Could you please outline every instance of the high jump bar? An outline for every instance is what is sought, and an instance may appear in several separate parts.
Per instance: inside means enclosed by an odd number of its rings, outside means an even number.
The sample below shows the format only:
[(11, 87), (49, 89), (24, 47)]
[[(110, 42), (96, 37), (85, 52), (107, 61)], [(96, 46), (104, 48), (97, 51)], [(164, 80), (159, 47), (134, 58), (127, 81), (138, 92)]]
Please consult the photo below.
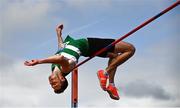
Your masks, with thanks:
[(72, 70), (73, 70), (72, 75), (72, 84), (71, 105), (72, 108), (77, 108), (78, 106), (78, 73), (77, 68), (91, 59), (100, 54), (109, 49), (116, 44), (129, 36), (145, 26), (161, 16), (166, 13), (180, 4), (180, 0), (178, 0), (170, 6), (165, 9), (158, 14), (152, 17), (141, 24), (126, 34), (124, 35), (120, 38), (110, 44), (104, 48), (98, 51), (91, 56), (86, 59), (75, 66)]
[(156, 15), (144, 22), (140, 25), (135, 28), (126, 34), (124, 35), (120, 38), (110, 44), (104, 48), (98, 51), (91, 56), (86, 59), (83, 61), (77, 64), (73, 69), (74, 69), (80, 66), (96, 56), (100, 54), (109, 49), (117, 43), (121, 41), (126, 38), (132, 34), (145, 26), (161, 16), (166, 13), (180, 4), (180, 0), (177, 1), (173, 4), (158, 14)]

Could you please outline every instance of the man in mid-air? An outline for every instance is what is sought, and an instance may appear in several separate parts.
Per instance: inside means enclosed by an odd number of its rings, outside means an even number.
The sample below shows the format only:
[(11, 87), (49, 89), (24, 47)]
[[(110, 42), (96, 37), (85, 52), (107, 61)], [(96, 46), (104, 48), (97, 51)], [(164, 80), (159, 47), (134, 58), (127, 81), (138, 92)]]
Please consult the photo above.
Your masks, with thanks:
[[(51, 63), (51, 68), (52, 72), (50, 76), (49, 77), (49, 81), (55, 93), (62, 93), (67, 88), (68, 84), (66, 77), (74, 68), (78, 62), (78, 60), (80, 56), (89, 57), (101, 49), (107, 46), (116, 40), (114, 39), (93, 38), (88, 37), (88, 38), (75, 39), (68, 35), (63, 42), (62, 35), (63, 25), (61, 24), (59, 25), (58, 25), (56, 29), (58, 40), (58, 46), (59, 50), (56, 53), (56, 54), (47, 58), (41, 59), (35, 59), (23, 62), (27, 66), (33, 66), (38, 64)], [(109, 94), (112, 99), (118, 100), (120, 99), (117, 88), (116, 87), (114, 81), (115, 74), (118, 66), (125, 62), (126, 61), (135, 54), (135, 48), (132, 44), (125, 42), (121, 41), (106, 51), (96, 56), (99, 56), (97, 57), (109, 58), (108, 66), (104, 69), (98, 70), (97, 74), (100, 84), (101, 88)]]

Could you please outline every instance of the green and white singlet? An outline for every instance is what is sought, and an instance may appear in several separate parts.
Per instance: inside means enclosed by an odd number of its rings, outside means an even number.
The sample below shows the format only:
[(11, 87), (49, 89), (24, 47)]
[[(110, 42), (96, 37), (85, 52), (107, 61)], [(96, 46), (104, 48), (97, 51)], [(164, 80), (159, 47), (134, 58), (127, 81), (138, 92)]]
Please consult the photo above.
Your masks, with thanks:
[[(74, 39), (68, 35), (64, 41), (64, 48), (60, 50), (58, 50), (56, 54), (63, 55), (66, 59), (71, 60), (72, 60), (76, 63), (77, 63), (79, 58), (82, 54), (82, 56), (87, 56), (88, 54), (88, 50), (89, 48), (87, 39), (84, 38), (75, 40), (76, 39)], [(53, 71), (56, 65), (60, 70), (60, 65), (58, 64), (52, 64), (51, 68), (52, 70)]]
[[(80, 56), (89, 57), (90, 57), (98, 51), (105, 47), (106, 47), (110, 44), (116, 40), (114, 39), (107, 39), (93, 38), (89, 38), (85, 39), (87, 38), (78, 39), (76, 40), (71, 37), (68, 35), (64, 41), (64, 45), (65, 47), (57, 52), (56, 54), (58, 54), (62, 55), (69, 60), (73, 60), (76, 64), (77, 63)], [(110, 52), (114, 52), (115, 47), (113, 45), (112, 47), (98, 55), (96, 56), (100, 57), (107, 58), (107, 54)], [(56, 65), (60, 70), (60, 65), (56, 64), (52, 64), (52, 72), (54, 69)]]
[(88, 43), (87, 39), (83, 38), (84, 39), (78, 39), (76, 40), (71, 37), (68, 35), (64, 41), (64, 49), (58, 54), (60, 54), (69, 59), (71, 59), (75, 61), (76, 63), (81, 55), (85, 56), (83, 55), (88, 55)]

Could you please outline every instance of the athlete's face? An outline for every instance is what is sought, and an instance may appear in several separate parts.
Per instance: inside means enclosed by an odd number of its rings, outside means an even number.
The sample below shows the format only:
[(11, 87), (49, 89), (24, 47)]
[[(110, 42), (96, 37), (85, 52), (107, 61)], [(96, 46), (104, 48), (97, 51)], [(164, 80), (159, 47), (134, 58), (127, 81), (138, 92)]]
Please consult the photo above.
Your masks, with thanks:
[(61, 76), (63, 75), (57, 74), (59, 75), (55, 74), (52, 73), (49, 78), (49, 83), (50, 81), (51, 87), (55, 90), (53, 91), (58, 91), (62, 89), (63, 89), (63, 88), (65, 81), (65, 77)]

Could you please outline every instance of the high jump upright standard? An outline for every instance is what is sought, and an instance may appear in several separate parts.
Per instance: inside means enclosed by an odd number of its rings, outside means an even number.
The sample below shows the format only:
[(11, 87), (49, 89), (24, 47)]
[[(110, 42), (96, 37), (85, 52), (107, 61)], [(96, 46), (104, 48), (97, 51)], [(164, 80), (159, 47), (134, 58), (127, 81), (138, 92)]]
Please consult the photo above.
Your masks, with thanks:
[(77, 68), (73, 70), (72, 73), (72, 77), (71, 75), (72, 79), (72, 83), (70, 84), (72, 84), (71, 93), (71, 108), (77, 108), (78, 106), (78, 69)]
[(176, 2), (164, 10), (162, 11), (158, 14), (152, 17), (135, 28), (126, 34), (124, 35), (120, 38), (113, 42), (109, 45), (95, 53), (91, 56), (86, 59), (75, 66), (72, 73), (72, 92), (71, 107), (73, 108), (77, 108), (78, 106), (78, 76), (77, 67), (78, 67), (85, 63), (91, 59), (107, 50), (113, 46), (117, 43), (121, 41), (129, 36), (140, 29), (153, 21), (169, 11), (174, 8), (180, 4), (180, 0), (177, 0)]

